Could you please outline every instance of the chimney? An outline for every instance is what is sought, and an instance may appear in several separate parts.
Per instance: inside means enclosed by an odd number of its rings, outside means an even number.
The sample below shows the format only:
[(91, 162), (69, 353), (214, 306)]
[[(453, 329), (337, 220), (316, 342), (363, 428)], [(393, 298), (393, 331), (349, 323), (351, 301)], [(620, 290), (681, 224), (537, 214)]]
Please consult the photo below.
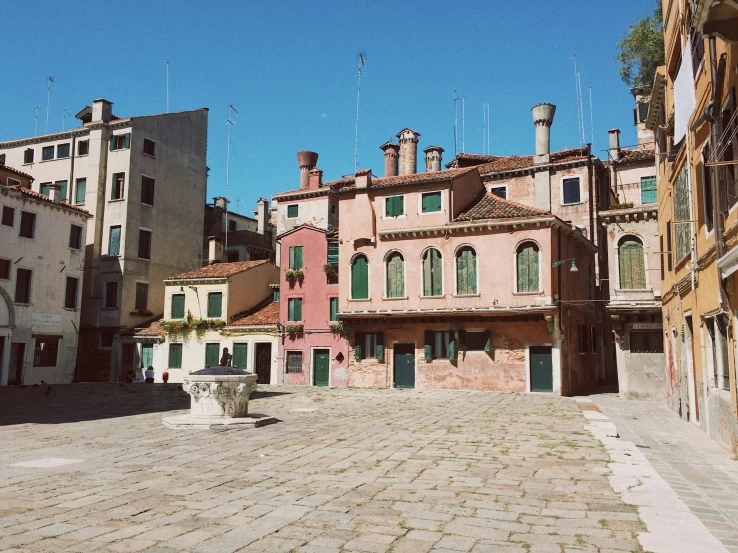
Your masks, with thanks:
[(417, 148), (419, 133), (409, 128), (405, 128), (396, 135), (399, 139), (400, 145), (400, 162), (399, 175), (414, 174), (417, 172)]
[(297, 151), (297, 158), (300, 171), (300, 189), (309, 189), (309, 171), (316, 167), (318, 159), (318, 153), (305, 150)]
[(214, 202), (214, 207), (219, 208), (224, 211), (227, 207), (228, 200), (224, 197), (215, 197), (213, 198)]
[(384, 151), (385, 171), (385, 177), (398, 176), (398, 166), (400, 146), (390, 141), (388, 141), (379, 148)]
[(258, 201), (257, 218), (257, 233), (263, 235), (267, 234), (269, 215), (268, 204), (268, 200), (264, 198), (260, 198)]
[(444, 151), (444, 149), (438, 146), (429, 146), (422, 151), (426, 154), (425, 160), (426, 164), (426, 172), (433, 172), (441, 170), (442, 154)]
[(54, 204), (60, 204), (61, 200), (61, 186), (56, 184), (49, 184), (49, 197)]
[(554, 118), (556, 106), (549, 103), (542, 103), (532, 107), (532, 112), (535, 128), (536, 126), (536, 142), (534, 162), (535, 165), (542, 164), (546, 164), (550, 162), (550, 128)]
[(218, 237), (214, 236), (210, 236), (208, 239), (208, 258), (209, 264), (218, 263), (223, 261), (224, 254), (223, 245), (223, 241)]
[(309, 190), (315, 190), (319, 189), (322, 185), (322, 178), (323, 170), (316, 168), (314, 168), (309, 171)]
[(366, 169), (360, 170), (355, 174), (355, 188), (367, 188), (371, 186), (371, 169)]
[(619, 161), (621, 151), (619, 138), (620, 130), (616, 128), (608, 130), (609, 136), (609, 152), (611, 160)]
[(92, 113), (92, 122), (100, 122), (108, 123), (112, 118), (112, 102), (101, 98), (93, 100)]

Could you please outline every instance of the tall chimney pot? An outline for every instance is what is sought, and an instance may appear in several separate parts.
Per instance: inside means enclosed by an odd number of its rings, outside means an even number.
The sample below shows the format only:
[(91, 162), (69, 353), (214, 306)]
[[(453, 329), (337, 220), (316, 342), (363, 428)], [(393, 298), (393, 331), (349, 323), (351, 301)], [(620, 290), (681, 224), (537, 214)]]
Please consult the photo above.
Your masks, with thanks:
[(93, 101), (91, 122), (97, 122), (101, 121), (107, 124), (112, 118), (112, 102), (102, 98), (93, 100)]
[(426, 154), (425, 160), (426, 164), (426, 172), (433, 172), (441, 170), (442, 156), (444, 149), (439, 146), (429, 146), (422, 151)]
[(300, 189), (309, 189), (309, 171), (316, 167), (318, 159), (318, 153), (305, 150), (297, 151), (297, 158), (300, 171)]
[(554, 117), (556, 106), (549, 103), (542, 103), (532, 107), (532, 114), (536, 131), (536, 144), (534, 164), (544, 164), (550, 162), (550, 130)]
[(620, 130), (616, 128), (608, 130), (609, 136), (609, 150), (610, 158), (615, 161), (619, 161), (621, 151), (619, 138)]
[(385, 171), (385, 177), (398, 176), (398, 166), (400, 147), (398, 144), (388, 141), (379, 148), (384, 151)]
[(217, 263), (222, 262), (224, 258), (224, 254), (223, 241), (218, 237), (214, 236), (210, 236), (208, 239), (208, 258), (209, 264)]
[(414, 174), (417, 172), (417, 148), (419, 133), (406, 127), (397, 134), (400, 144), (400, 162), (399, 175)]
[(262, 235), (266, 234), (268, 227), (269, 210), (268, 209), (268, 200), (264, 198), (260, 198), (258, 201), (257, 216), (257, 233)]

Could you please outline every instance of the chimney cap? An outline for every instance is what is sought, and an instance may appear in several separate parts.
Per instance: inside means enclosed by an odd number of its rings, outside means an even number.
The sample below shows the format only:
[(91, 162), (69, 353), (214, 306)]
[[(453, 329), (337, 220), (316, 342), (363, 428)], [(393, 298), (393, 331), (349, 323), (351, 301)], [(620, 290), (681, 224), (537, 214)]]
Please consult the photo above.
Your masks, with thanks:
[(371, 175), (371, 169), (360, 169), (362, 170), (358, 170), (355, 174), (355, 176), (358, 176)]
[(395, 151), (399, 150), (399, 144), (395, 143), (390, 140), (380, 146), (380, 149), (386, 152), (389, 149), (395, 150)]
[(422, 150), (425, 154), (426, 153), (433, 151), (438, 151), (442, 153), (446, 150), (439, 146), (435, 146), (431, 145)]
[(103, 98), (93, 99), (93, 103), (104, 103), (109, 105), (113, 105), (113, 102)]
[(414, 130), (407, 127), (406, 127), (399, 132), (395, 135), (399, 138), (400, 138), (404, 135), (409, 133), (415, 135), (413, 136), (418, 137), (422, 135), (418, 132)]
[(296, 153), (299, 167), (305, 167), (312, 168), (316, 166), (318, 160), (319, 154), (315, 152), (306, 150), (301, 150)]
[(621, 133), (620, 129), (616, 128), (613, 128), (608, 130), (608, 133), (612, 134), (613, 133)]
[(531, 108), (534, 124), (538, 124), (539, 122), (546, 123), (549, 125), (553, 122), (554, 115), (557, 107), (553, 104), (544, 102), (537, 104)]

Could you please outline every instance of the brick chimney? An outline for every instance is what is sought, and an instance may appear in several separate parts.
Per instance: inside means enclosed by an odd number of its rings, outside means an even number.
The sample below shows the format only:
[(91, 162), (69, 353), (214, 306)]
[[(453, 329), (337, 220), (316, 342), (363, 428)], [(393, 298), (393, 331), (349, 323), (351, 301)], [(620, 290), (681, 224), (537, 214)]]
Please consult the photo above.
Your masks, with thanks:
[(550, 130), (554, 117), (556, 106), (549, 103), (542, 103), (532, 107), (532, 115), (536, 129), (535, 140), (535, 151), (534, 164), (546, 164), (550, 162)]
[(426, 172), (433, 172), (441, 170), (442, 156), (444, 149), (438, 146), (429, 146), (422, 151), (426, 154), (425, 160), (426, 166)]
[(318, 153), (305, 150), (297, 151), (297, 158), (300, 171), (300, 189), (309, 189), (309, 171), (316, 167), (318, 159)]
[(49, 197), (51, 201), (55, 204), (60, 204), (61, 200), (61, 186), (56, 184), (49, 184)]
[(617, 128), (613, 128), (608, 131), (609, 135), (609, 151), (610, 159), (615, 161), (619, 161), (621, 152), (619, 137), (621, 131)]
[(316, 168), (314, 168), (309, 171), (309, 190), (315, 190), (319, 189), (322, 185), (322, 178), (323, 170)]
[(112, 118), (112, 102), (102, 98), (93, 100), (92, 113), (92, 122), (100, 122), (108, 123)]
[(384, 151), (385, 173), (385, 177), (398, 176), (398, 166), (400, 146), (398, 144), (388, 141), (379, 148)]
[(371, 186), (371, 169), (364, 169), (356, 172), (355, 177), (355, 188), (367, 188)]
[(414, 174), (417, 172), (417, 149), (419, 133), (409, 128), (405, 128), (396, 135), (399, 139), (400, 147), (399, 175)]
[(267, 233), (268, 227), (269, 217), (268, 200), (264, 198), (260, 198), (258, 201), (257, 216), (257, 233), (263, 235)]
[(224, 258), (224, 254), (223, 241), (218, 237), (214, 236), (210, 236), (208, 239), (208, 260), (209, 264), (217, 263), (222, 262)]

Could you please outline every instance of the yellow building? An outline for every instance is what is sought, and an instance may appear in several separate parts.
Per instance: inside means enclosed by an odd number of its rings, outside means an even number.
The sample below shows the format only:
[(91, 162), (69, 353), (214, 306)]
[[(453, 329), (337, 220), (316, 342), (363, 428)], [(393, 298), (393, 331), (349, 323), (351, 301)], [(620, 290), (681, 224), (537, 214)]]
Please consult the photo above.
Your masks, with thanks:
[(647, 125), (655, 134), (658, 189), (658, 218), (668, 403), (684, 419), (697, 424), (722, 445), (735, 451), (738, 446), (738, 422), (736, 396), (736, 355), (738, 311), (738, 291), (735, 280), (738, 268), (738, 141), (736, 119), (736, 90), (738, 76), (738, 7), (728, 0), (672, 0), (663, 2), (665, 46), (665, 65), (657, 71), (650, 100)]

